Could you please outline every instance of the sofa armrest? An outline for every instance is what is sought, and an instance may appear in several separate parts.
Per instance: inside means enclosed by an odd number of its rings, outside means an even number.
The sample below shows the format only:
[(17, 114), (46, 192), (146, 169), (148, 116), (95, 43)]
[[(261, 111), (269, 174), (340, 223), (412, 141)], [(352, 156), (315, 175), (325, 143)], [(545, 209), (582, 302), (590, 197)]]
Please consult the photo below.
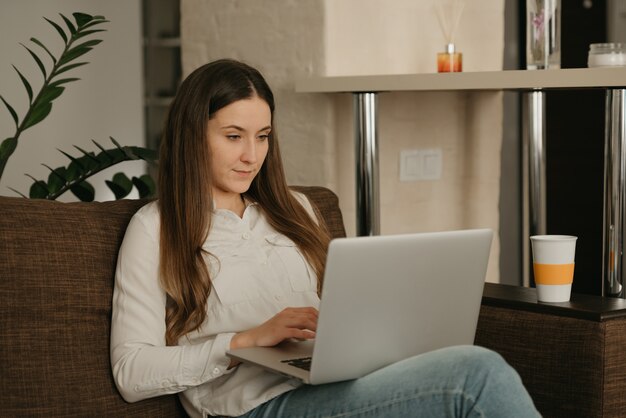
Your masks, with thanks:
[(554, 304), (537, 303), (535, 289), (487, 283), (485, 288), (475, 343), (497, 351), (517, 370), (540, 412), (546, 417), (626, 417), (626, 301), (622, 299), (606, 298), (584, 295), (572, 295), (571, 302)]

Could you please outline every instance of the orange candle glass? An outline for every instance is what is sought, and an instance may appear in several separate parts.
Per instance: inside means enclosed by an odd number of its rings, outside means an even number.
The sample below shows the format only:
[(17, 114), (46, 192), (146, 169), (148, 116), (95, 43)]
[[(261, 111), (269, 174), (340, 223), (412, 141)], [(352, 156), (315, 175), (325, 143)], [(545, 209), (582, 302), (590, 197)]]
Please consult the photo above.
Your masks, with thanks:
[(458, 52), (455, 52), (455, 48), (454, 44), (450, 43), (446, 45), (446, 52), (438, 53), (437, 60), (437, 64), (438, 72), (462, 72), (462, 53)]

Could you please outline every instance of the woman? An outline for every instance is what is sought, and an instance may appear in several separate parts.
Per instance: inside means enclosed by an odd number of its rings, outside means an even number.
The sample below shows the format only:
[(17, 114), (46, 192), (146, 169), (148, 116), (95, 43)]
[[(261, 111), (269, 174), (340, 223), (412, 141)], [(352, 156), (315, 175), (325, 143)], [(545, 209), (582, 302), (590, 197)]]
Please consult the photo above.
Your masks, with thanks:
[(169, 112), (160, 153), (159, 200), (142, 207), (130, 221), (119, 255), (113, 302), (111, 356), (116, 385), (125, 399), (130, 402), (179, 391), (183, 405), (191, 416), (309, 417), (354, 416), (402, 417), (407, 416), (538, 416), (517, 374), (495, 353), (475, 347), (448, 348), (408, 359), (356, 380), (311, 387), (249, 365), (237, 363), (225, 355), (227, 349), (252, 346), (272, 346), (289, 338), (314, 339), (320, 288), (329, 236), (306, 196), (288, 191), (273, 123), (274, 101), (270, 88), (257, 70), (234, 60), (218, 60), (197, 69), (182, 84)]

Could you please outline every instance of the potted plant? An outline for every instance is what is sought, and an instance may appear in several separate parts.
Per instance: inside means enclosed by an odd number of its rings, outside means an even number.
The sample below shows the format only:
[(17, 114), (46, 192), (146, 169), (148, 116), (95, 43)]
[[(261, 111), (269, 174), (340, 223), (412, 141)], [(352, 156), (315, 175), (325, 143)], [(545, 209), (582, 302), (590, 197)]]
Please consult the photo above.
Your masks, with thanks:
[[(107, 21), (104, 16), (94, 16), (78, 12), (72, 14), (74, 21), (60, 14), (66, 28), (50, 19), (45, 18), (59, 34), (65, 46), (57, 57), (41, 42), (34, 37), (29, 40), (46, 54), (52, 63), (46, 66), (45, 61), (31, 48), (22, 44), (30, 54), (43, 75), (44, 81), (39, 91), (35, 92), (30, 81), (14, 66), (28, 96), (28, 109), (21, 119), (8, 101), (0, 95), (0, 100), (3, 102), (15, 123), (15, 133), (0, 143), (0, 180), (8, 160), (14, 152), (24, 131), (44, 120), (51, 112), (53, 102), (62, 95), (67, 84), (77, 81), (79, 78), (67, 77), (68, 71), (88, 63), (77, 59), (84, 56), (102, 41), (98, 39), (89, 39), (92, 34), (105, 31), (102, 27)], [(133, 160), (143, 160), (149, 163), (156, 163), (157, 155), (155, 151), (137, 146), (122, 146), (114, 138), (110, 137), (114, 147), (107, 149), (93, 140), (99, 151), (93, 152), (74, 147), (80, 152), (80, 156), (73, 156), (64, 151), (60, 151), (69, 159), (68, 165), (55, 168), (48, 167), (50, 174), (46, 180), (34, 179), (29, 191), (29, 198), (55, 199), (69, 190), (81, 201), (92, 201), (95, 196), (95, 188), (86, 180), (91, 176), (121, 162)], [(124, 198), (136, 187), (141, 198), (155, 195), (155, 184), (151, 177), (146, 175), (129, 179), (124, 173), (118, 172), (106, 183), (117, 199)], [(10, 189), (25, 197), (20, 191)]]

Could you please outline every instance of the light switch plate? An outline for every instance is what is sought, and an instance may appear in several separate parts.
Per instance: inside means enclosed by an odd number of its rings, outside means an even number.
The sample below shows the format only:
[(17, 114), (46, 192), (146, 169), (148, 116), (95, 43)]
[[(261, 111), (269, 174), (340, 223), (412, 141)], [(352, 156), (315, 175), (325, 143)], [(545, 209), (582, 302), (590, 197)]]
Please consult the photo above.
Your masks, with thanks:
[(422, 149), (402, 150), (400, 153), (400, 181), (408, 182), (409, 181), (432, 180), (437, 180), (441, 178), (442, 172), (442, 152), (441, 148), (434, 148), (432, 149)]

